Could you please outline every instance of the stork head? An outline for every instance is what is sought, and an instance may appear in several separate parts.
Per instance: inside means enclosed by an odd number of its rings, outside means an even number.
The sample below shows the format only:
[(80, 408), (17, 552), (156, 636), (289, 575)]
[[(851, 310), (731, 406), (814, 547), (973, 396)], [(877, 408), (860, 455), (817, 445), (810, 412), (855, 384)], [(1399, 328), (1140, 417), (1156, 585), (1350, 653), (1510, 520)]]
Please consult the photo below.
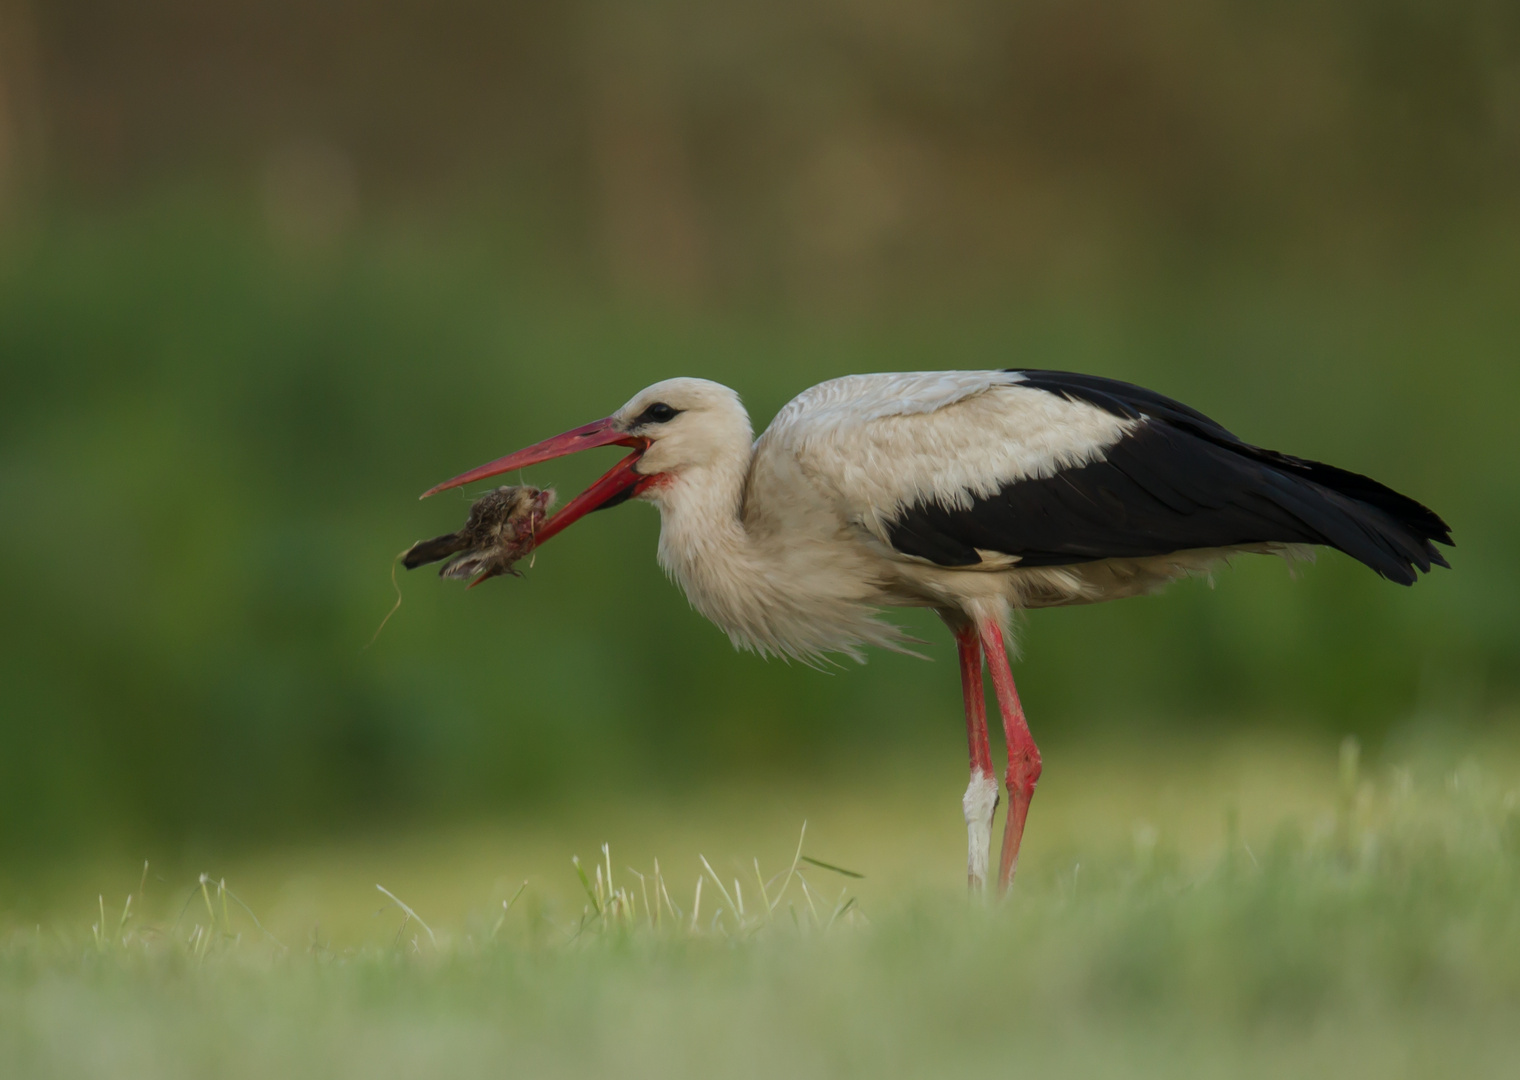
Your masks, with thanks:
[(591, 511), (642, 496), (658, 501), (660, 488), (679, 483), (689, 474), (747, 463), (752, 435), (747, 414), (733, 389), (699, 378), (676, 378), (659, 382), (641, 391), (611, 416), (579, 427), (456, 476), (424, 493), (422, 497), (594, 447), (617, 445), (633, 448), (631, 453), (547, 521), (536, 535), (539, 545)]
[(609, 419), (618, 427), (645, 440), (646, 445), (637, 464), (637, 471), (647, 477), (659, 476), (665, 484), (673, 481), (687, 471), (725, 465), (734, 459), (736, 452), (747, 460), (752, 435), (747, 414), (734, 390), (712, 381), (695, 378), (675, 378), (656, 383), (637, 394)]

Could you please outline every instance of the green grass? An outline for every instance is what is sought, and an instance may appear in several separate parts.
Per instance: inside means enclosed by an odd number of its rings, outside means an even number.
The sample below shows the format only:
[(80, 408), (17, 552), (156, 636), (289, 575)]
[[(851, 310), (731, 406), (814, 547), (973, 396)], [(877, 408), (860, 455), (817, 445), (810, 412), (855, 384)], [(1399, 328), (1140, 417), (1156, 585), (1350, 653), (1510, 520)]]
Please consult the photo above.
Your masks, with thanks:
[[(0, 1076), (20, 1077), (760, 1076), (1502, 1076), (1520, 1059), (1520, 773), (1511, 754), (1413, 755), (1401, 766), (1362, 767), (1328, 747), (1254, 744), (1067, 757), (1043, 785), (1016, 894), (1005, 904), (968, 902), (957, 886), (960, 852), (952, 797), (907, 769), (867, 768), (877, 787), (715, 792), (691, 804), (590, 806), (555, 823), (494, 826), (242, 856), (222, 876), (155, 870), (83, 905), (83, 868), (56, 876), (44, 916), (16, 909), (0, 950)], [(784, 818), (802, 806), (815, 812), (800, 857)], [(657, 837), (668, 903), (646, 904)], [(580, 873), (568, 856), (600, 823), (613, 845), (581, 847)], [(867, 876), (845, 878), (816, 862), (834, 863)], [(752, 842), (759, 858), (721, 854)]]

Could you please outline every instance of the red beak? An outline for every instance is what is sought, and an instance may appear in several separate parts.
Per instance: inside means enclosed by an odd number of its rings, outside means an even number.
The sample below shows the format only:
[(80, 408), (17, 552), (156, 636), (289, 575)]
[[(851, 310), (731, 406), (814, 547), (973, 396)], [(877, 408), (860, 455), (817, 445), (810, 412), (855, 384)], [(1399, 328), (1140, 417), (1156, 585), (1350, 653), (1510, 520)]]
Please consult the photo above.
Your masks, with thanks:
[(633, 466), (650, 444), (647, 439), (625, 433), (616, 427), (611, 417), (569, 431), (463, 473), (428, 490), (420, 498), (426, 498), (439, 492), (588, 449), (609, 445), (629, 446), (635, 450), (549, 519), (536, 533), (536, 544), (540, 545), (582, 517), (626, 492), (636, 494), (655, 480), (655, 476), (646, 476), (635, 471)]

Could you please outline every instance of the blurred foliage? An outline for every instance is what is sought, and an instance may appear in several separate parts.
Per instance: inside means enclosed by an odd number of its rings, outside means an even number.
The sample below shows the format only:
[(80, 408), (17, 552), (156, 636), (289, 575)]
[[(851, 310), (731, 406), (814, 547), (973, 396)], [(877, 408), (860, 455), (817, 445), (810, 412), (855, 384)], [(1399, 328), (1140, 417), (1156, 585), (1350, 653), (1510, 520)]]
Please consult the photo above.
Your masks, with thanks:
[[(1512, 412), (1520, 387), (1520, 35), (1513, 6), (1497, 3), (1163, 4), (630, 5), (193, 5), (161, 0), (124, 9), (66, 0), (0, 11), (0, 833), (5, 856), (158, 837), (233, 840), (422, 815), (457, 815), (623, 785), (681, 785), (697, 775), (819, 771), (863, 747), (961, 739), (953, 668), (888, 656), (832, 676), (732, 655), (654, 568), (655, 515), (638, 505), (596, 516), (547, 547), (528, 576), (466, 594), (419, 574), (402, 579), (406, 601), (372, 647), (365, 647), (391, 602), (389, 559), (411, 541), (456, 527), (465, 503), (412, 496), (456, 471), (609, 411), (647, 382), (681, 372), (722, 379), (742, 391), (759, 426), (797, 389), (845, 371), (1022, 364), (1115, 374), (1181, 397), (1256, 442), (1367, 472), (1431, 504), (1455, 526), (1457, 568), (1402, 591), (1332, 554), (1297, 581), (1262, 559), (1160, 598), (1031, 616), (1020, 682), (1041, 740), (1056, 746), (1100, 731), (1283, 721), (1375, 739), (1449, 716), (1491, 718), (1515, 706), (1520, 658), (1513, 538), (1520, 530)], [(570, 494), (606, 463), (569, 461), (533, 474)], [(908, 616), (942, 662), (950, 653), (932, 619)]]
[(0, 66), (9, 76), (0, 107), (0, 161), (11, 187), (106, 201), (191, 177), (259, 193), (280, 232), (324, 235), (375, 206), (398, 206), (427, 219), (478, 201), (515, 203), (562, 258), (642, 302), (770, 304), (827, 315), (973, 298), (1001, 305), (1003, 281), (1087, 281), (1189, 266), (1222, 252), (1241, 258), (1373, 267), (1515, 211), (1520, 160), (1520, 11), (1505, 0), (1338, 0), (1328, 3), (928, 0), (752, 0), (718, 5), (682, 0), (567, 0), (563, 4), (245, 0), (208, 7), (179, 0), (145, 0), (128, 8), (87, 0), (13, 1), (0, 11)]
[[(3, 610), (0, 818), (8, 845), (50, 845), (67, 836), (210, 829), (217, 836), (391, 813), (452, 812), (628, 782), (669, 783), (712, 770), (803, 769), (868, 742), (961, 738), (951, 652), (933, 619), (909, 617), (941, 664), (887, 656), (833, 675), (737, 656), (662, 578), (652, 558), (658, 518), (641, 504), (597, 515), (542, 550), (525, 581), (501, 580), (468, 594), (423, 572), (399, 579), (406, 599), (372, 647), (365, 647), (391, 603), (390, 558), (413, 540), (457, 527), (464, 499), (415, 503), (417, 492), (458, 470), (609, 411), (640, 386), (676, 371), (715, 376), (742, 387), (761, 422), (797, 387), (851, 370), (1021, 363), (1113, 373), (1173, 392), (1261, 442), (1365, 470), (1431, 502), (1455, 524), (1457, 569), (1400, 590), (1334, 553), (1293, 581), (1276, 560), (1246, 560), (1209, 587), (1187, 582), (1162, 597), (1031, 615), (1020, 683), (1042, 739), (1077, 738), (1097, 721), (1195, 723), (1292, 718), (1375, 736), (1419, 716), (1479, 714), (1514, 703), (1520, 645), (1511, 539), (1519, 527), (1510, 423), (1520, 317), (1490, 283), (1436, 281), (1377, 298), (1292, 296), (1232, 284), (1075, 312), (1038, 304), (984, 324), (888, 323), (843, 334), (724, 320), (666, 322), (573, 305), (494, 265), (467, 241), (439, 247), (379, 232), (321, 268), (294, 264), (221, 217), (176, 211), (59, 223), (8, 264), (0, 297), (0, 352), (11, 358), (0, 420), (0, 600)], [(532, 474), (573, 492), (609, 462), (561, 462)]]

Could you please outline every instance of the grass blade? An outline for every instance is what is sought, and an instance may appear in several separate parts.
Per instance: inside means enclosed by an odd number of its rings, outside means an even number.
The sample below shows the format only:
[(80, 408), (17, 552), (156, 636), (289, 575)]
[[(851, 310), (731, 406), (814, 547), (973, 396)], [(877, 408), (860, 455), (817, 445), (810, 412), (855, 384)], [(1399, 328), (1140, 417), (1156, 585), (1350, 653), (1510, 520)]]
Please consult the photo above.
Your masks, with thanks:
[(815, 866), (855, 879), (864, 879), (864, 874), (846, 869), (802, 854), (801, 860)]
[(578, 856), (572, 856), (572, 862), (581, 883), (597, 915), (601, 915), (601, 907), (595, 890), (589, 878), (581, 864)]
[(397, 897), (383, 886), (377, 883), (376, 888), (390, 899), (410, 918), (418, 922), (428, 934), (430, 941), (436, 950), (437, 947), (436, 937), (427, 923), (418, 916), (413, 909)]
[(704, 856), (699, 853), (699, 858), (707, 873), (712, 879), (727, 903), (729, 908), (742, 923), (742, 910), (736, 904)]

